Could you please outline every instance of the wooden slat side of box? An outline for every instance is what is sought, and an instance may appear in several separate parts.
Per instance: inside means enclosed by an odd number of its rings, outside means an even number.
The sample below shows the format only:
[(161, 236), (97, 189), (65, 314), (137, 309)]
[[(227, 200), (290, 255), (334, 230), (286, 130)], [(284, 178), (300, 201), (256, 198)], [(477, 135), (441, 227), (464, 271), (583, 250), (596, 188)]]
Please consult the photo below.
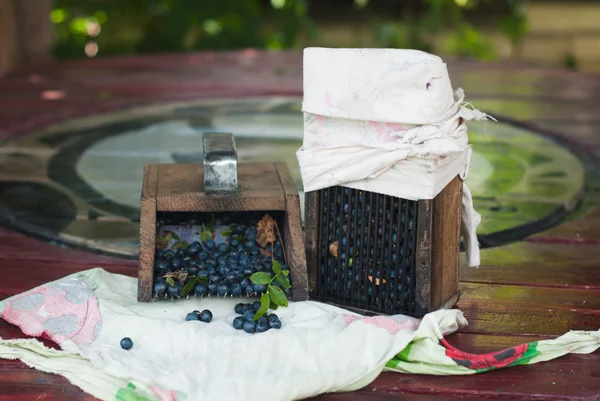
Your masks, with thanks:
[(145, 166), (140, 209), (140, 245), (138, 275), (138, 301), (143, 302), (149, 302), (152, 298), (153, 274), (156, 239), (156, 199), (158, 179), (158, 169), (156, 165)]
[(307, 266), (305, 245), (304, 243), (300, 211), (300, 202), (297, 188), (293, 180), (285, 163), (276, 163), (276, 168), (281, 182), (281, 186), (285, 193), (286, 207), (283, 231), (283, 242), (292, 279), (292, 301), (302, 301), (307, 300), (309, 296), (308, 291)]
[(446, 305), (452, 299), (456, 299), (458, 294), (459, 264), (460, 235), (462, 200), (462, 186), (463, 182), (458, 175), (440, 193), (433, 201), (432, 231), (431, 274), (431, 309), (434, 310)]
[(202, 164), (188, 164), (174, 164), (158, 165), (158, 180), (157, 211), (177, 211), (181, 212), (192, 211), (220, 212), (235, 211), (285, 210), (285, 194), (282, 188), (278, 173), (273, 163), (251, 163), (239, 165), (238, 172), (239, 193), (234, 195), (205, 195), (203, 191), (204, 169)]
[(430, 311), (431, 299), (431, 269), (432, 239), (432, 220), (431, 218), (433, 206), (432, 200), (419, 200), (417, 207), (417, 225), (415, 234), (417, 243), (414, 262), (416, 279), (415, 286), (415, 315), (421, 315), (425, 314)]

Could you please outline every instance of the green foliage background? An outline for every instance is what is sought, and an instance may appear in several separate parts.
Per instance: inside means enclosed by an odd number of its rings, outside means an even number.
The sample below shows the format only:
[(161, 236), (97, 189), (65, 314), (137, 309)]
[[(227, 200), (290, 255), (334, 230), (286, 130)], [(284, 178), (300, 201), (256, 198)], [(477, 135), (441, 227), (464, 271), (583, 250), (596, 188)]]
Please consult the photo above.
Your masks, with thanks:
[[(85, 57), (85, 44), (92, 42), (98, 45), (98, 56), (140, 53), (210, 50), (222, 50), (249, 48), (286, 49), (319, 44), (319, 32), (315, 18), (319, 17), (326, 22), (328, 16), (312, 15), (310, 11), (318, 0), (201, 0), (55, 0), (55, 6), (50, 16), (55, 26), (55, 39), (54, 53), (57, 58), (70, 58)], [(473, 11), (495, 2), (502, 2), (503, 13), (494, 19), (495, 28), (508, 37), (515, 44), (526, 31), (526, 21), (522, 8), (522, 0), (396, 0), (408, 6), (401, 16), (393, 19), (368, 12), (376, 0), (348, 0), (343, 6), (353, 7), (371, 21), (373, 40), (381, 47), (412, 48), (431, 51), (435, 40), (439, 40), (439, 33), (444, 31), (444, 49), (450, 54), (485, 59), (494, 57), (496, 53), (492, 44), (466, 16)], [(92, 24), (96, 29), (89, 29)]]

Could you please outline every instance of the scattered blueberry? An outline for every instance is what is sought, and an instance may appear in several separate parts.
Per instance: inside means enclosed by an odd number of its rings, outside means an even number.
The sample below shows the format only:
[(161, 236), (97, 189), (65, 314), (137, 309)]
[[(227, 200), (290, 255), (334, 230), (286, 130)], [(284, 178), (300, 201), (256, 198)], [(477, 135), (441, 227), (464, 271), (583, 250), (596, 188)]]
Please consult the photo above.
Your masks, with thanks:
[(245, 320), (251, 320), (253, 319), (255, 315), (255, 311), (253, 310), (246, 310), (242, 315)]
[(165, 294), (167, 290), (167, 286), (166, 282), (157, 282), (154, 286), (154, 292), (158, 295), (163, 295)]
[(212, 321), (213, 316), (211, 311), (209, 310), (203, 310), (199, 315), (199, 319), (200, 321), (208, 323)]
[(125, 337), (120, 341), (120, 345), (122, 349), (126, 350), (130, 350), (133, 346), (133, 342), (129, 337)]
[(197, 313), (195, 312), (191, 312), (186, 315), (186, 321), (195, 321), (199, 320), (199, 317)]
[(243, 325), (243, 329), (246, 333), (250, 333), (251, 334), (256, 332), (256, 322), (252, 320), (246, 320)]
[(245, 322), (245, 320), (243, 317), (239, 316), (233, 320), (233, 327), (237, 330), (242, 330)]
[(235, 307), (235, 313), (242, 315), (246, 310), (246, 307), (244, 303), (237, 303)]
[(270, 327), (268, 323), (264, 322), (257, 322), (255, 330), (258, 333), (266, 332)]

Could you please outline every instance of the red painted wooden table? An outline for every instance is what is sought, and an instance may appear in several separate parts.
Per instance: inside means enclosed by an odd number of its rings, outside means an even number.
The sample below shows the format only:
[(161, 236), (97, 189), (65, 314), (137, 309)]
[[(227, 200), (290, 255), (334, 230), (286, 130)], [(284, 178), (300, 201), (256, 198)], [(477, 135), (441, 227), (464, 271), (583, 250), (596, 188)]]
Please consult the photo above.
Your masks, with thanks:
[[(0, 214), (5, 228), (0, 228), (0, 300), (79, 270), (100, 266), (110, 271), (135, 276), (137, 263), (130, 254), (136, 243), (116, 240), (136, 232), (135, 210), (115, 189), (96, 186), (94, 192), (68, 175), (71, 167), (49, 162), (40, 155), (56, 153), (95, 132), (69, 126), (46, 129), (49, 125), (95, 115), (94, 124), (108, 124), (101, 115), (128, 114), (130, 109), (146, 105), (182, 104), (186, 107), (202, 107), (202, 100), (225, 99), (222, 105), (211, 103), (211, 113), (226, 113), (242, 98), (301, 97), (301, 54), (250, 51), (120, 58), (64, 62), (42, 71), (20, 71), (0, 78), (0, 190)], [(449, 338), (449, 342), (462, 350), (479, 354), (542, 338), (551, 338), (572, 330), (600, 330), (600, 184), (600, 115), (597, 111), (600, 98), (600, 77), (520, 65), (470, 62), (450, 62), (449, 67), (454, 87), (464, 87), (469, 101), (514, 129), (525, 129), (529, 143), (542, 134), (547, 148), (539, 154), (529, 151), (528, 169), (533, 172), (547, 157), (575, 164), (564, 171), (542, 171), (535, 179), (522, 169), (514, 189), (525, 182), (527, 203), (522, 192), (502, 189), (504, 162), (495, 163), (494, 148), (488, 152), (481, 164), (492, 167), (498, 187), (483, 189), (477, 201), (495, 223), (483, 228), (489, 247), (482, 251), (483, 266), (479, 269), (461, 268), (461, 298), (457, 307), (464, 311), (470, 326)], [(551, 362), (506, 369), (468, 377), (435, 377), (384, 373), (365, 389), (349, 394), (323, 395), (321, 400), (396, 399), (421, 401), (436, 399), (600, 399), (600, 352), (589, 355), (569, 355)], [(16, 361), (0, 360), (0, 401), (25, 400), (93, 400), (60, 376), (35, 371)], [(78, 207), (64, 214), (47, 212), (62, 196)], [(18, 329), (0, 320), (0, 336), (6, 338), (22, 337)], [(81, 179), (89, 156), (81, 152), (74, 159)], [(488, 205), (483, 193), (498, 190), (497, 204)], [(49, 199), (41, 192), (25, 191), (44, 183)], [(511, 152), (520, 155), (521, 143), (515, 139)], [(545, 181), (539, 177), (562, 177), (564, 181)], [(580, 170), (578, 185), (569, 173)], [(20, 156), (33, 158), (28, 163), (14, 161)], [(15, 195), (21, 204), (10, 203)]]

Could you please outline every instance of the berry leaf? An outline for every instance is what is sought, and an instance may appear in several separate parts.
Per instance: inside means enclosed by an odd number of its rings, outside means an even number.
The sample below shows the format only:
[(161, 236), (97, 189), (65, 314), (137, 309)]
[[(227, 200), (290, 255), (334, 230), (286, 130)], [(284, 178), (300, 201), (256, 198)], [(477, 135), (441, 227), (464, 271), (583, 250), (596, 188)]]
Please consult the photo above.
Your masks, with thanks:
[(280, 275), (277, 275), (276, 277), (277, 281), (281, 286), (285, 290), (289, 289), (292, 287), (288, 279), (287, 278)]
[(182, 249), (186, 249), (189, 245), (189, 243), (185, 241), (177, 241), (172, 247), (173, 250)]
[(196, 286), (197, 282), (198, 281), (194, 278), (193, 278), (184, 286), (181, 292), (181, 296), (186, 296), (194, 290)]
[(271, 302), (271, 301), (270, 297), (268, 293), (266, 293), (261, 296), (260, 303), (261, 301), (261, 306), (254, 316), (253, 320), (257, 320), (264, 315), (267, 311)]
[(283, 269), (282, 274), (287, 277), (287, 275), (288, 277), (290, 273), (289, 270), (284, 270)]
[(173, 286), (175, 285), (175, 281), (174, 281), (173, 277), (170, 276), (166, 278), (166, 282), (169, 286)]
[(178, 240), (180, 240), (180, 238), (176, 233), (167, 230), (163, 232), (164, 236), (165, 239), (169, 240), (169, 241), (173, 239)]
[(250, 279), (253, 283), (261, 285), (265, 285), (270, 283), (271, 282), (271, 278), (267, 273), (263, 272), (256, 272), (250, 276)]
[(271, 296), (271, 300), (276, 304), (283, 307), (287, 307), (288, 306), (288, 302), (284, 292), (279, 288), (274, 286), (269, 286), (268, 291), (269, 295)]
[(275, 274), (279, 274), (282, 270), (282, 266), (281, 265), (277, 260), (273, 260), (272, 269)]
[(220, 230), (220, 235), (226, 237), (232, 236), (231, 235), (231, 231), (226, 230), (222, 230), (221, 232)]
[(278, 309), (278, 305), (276, 304), (271, 300), (269, 307), (269, 309), (273, 310), (277, 310)]
[(209, 282), (208, 277), (202, 276), (197, 276), (196, 278), (196, 282), (201, 285), (206, 284)]

